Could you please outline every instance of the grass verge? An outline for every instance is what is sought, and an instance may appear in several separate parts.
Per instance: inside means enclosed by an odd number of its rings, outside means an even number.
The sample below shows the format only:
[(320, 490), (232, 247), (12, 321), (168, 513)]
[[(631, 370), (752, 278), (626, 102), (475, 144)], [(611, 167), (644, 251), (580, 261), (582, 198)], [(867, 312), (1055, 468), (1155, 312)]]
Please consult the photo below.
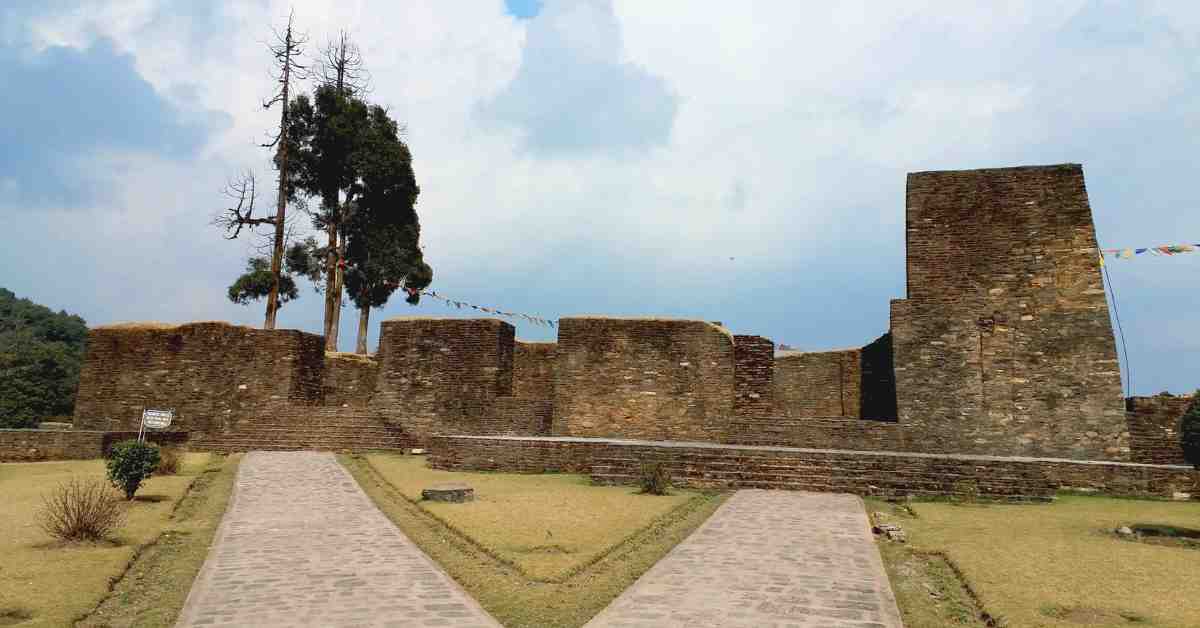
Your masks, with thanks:
[(108, 594), (113, 581), (119, 578), (136, 555), (169, 527), (177, 505), (211, 462), (210, 454), (187, 454), (179, 475), (153, 477), (148, 479), (129, 506), (127, 521), (111, 540), (97, 543), (62, 543), (53, 540), (35, 524), (36, 511), (42, 506), (42, 495), (71, 476), (105, 478), (104, 460), (0, 464), (0, 495), (4, 498), (0, 511), (0, 548), (0, 625), (11, 624), (27, 628), (46, 626), (69, 626), (95, 608)]
[(130, 562), (121, 577), (114, 582), (107, 596), (76, 625), (89, 628), (164, 627), (173, 625), (186, 600), (192, 584), (205, 559), (230, 497), (241, 455), (212, 457), (209, 463), (195, 479), (186, 495), (176, 503), (166, 527), (155, 540), (141, 548)]
[[(908, 532), (908, 546), (879, 543), (891, 576), (912, 556), (943, 555), (951, 569), (960, 573), (965, 589), (978, 599), (978, 622), (988, 618), (983, 611), (993, 614), (995, 625), (1028, 628), (1147, 626), (1181, 628), (1200, 626), (1200, 583), (1195, 551), (1184, 547), (1127, 542), (1113, 533), (1114, 528), (1139, 522), (1169, 528), (1195, 528), (1200, 521), (1200, 504), (1067, 495), (1048, 505), (958, 505), (947, 503), (911, 503), (908, 508), (914, 516), (893, 516)], [(892, 581), (908, 626), (956, 625), (952, 611), (947, 618), (925, 615), (952, 584), (946, 584), (937, 595), (905, 592), (903, 572)], [(872, 501), (869, 506), (896, 515), (897, 511), (887, 504)]]
[[(425, 468), (422, 459), (383, 454), (338, 457), (379, 508), (406, 534), (505, 626), (573, 628), (584, 624), (711, 515), (725, 498), (720, 493), (680, 492), (676, 502), (655, 501), (669, 498), (635, 495), (630, 487), (591, 487), (585, 477), (569, 475), (521, 475), (441, 472)], [(465, 481), (477, 490), (476, 506), (417, 503), (421, 486), (438, 481)], [(528, 556), (539, 558), (543, 553), (514, 551), (529, 546), (523, 534), (544, 534), (545, 529), (562, 531), (558, 544), (573, 550), (571, 563), (523, 559)], [(575, 522), (591, 519), (612, 520), (625, 521), (620, 533), (595, 525), (587, 535), (571, 529)]]

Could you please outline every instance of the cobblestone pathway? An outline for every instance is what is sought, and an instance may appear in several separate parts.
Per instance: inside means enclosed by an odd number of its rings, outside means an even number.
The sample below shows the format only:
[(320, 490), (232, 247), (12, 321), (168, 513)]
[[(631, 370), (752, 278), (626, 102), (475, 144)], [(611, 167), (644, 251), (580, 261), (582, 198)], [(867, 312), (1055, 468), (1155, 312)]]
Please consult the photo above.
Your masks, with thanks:
[(312, 452), (255, 452), (246, 455), (241, 464), (234, 494), (203, 568), (193, 586), (177, 626), (394, 626), (495, 627), (500, 625), (407, 538), (373, 504), (331, 454)]
[(638, 580), (584, 628), (617, 627), (757, 627), (899, 628), (903, 625), (880, 558), (873, 541), (862, 502), (852, 495), (755, 490), (738, 491), (704, 524)]

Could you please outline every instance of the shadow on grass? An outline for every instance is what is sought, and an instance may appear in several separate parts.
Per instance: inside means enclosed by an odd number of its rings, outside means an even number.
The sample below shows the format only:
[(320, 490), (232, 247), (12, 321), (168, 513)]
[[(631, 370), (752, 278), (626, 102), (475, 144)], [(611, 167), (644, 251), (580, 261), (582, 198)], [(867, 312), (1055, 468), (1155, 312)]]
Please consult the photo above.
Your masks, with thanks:
[(0, 626), (5, 626), (16, 625), (31, 620), (34, 615), (29, 611), (22, 608), (4, 608), (0, 610)]

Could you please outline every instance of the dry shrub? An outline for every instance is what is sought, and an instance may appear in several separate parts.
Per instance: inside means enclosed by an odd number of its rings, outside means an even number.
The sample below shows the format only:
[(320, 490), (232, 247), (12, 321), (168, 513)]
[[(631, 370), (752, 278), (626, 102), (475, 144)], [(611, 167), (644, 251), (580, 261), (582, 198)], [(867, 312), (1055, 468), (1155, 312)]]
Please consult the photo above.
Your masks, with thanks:
[(639, 492), (643, 494), (660, 495), (668, 495), (670, 487), (670, 477), (669, 472), (666, 466), (663, 462), (648, 462), (641, 465), (639, 480), (640, 488)]
[(64, 541), (99, 541), (109, 536), (125, 522), (125, 507), (118, 492), (103, 480), (73, 477), (59, 485), (43, 497), (43, 506), (37, 513), (37, 524), (51, 536)]
[(155, 470), (155, 475), (174, 475), (178, 473), (182, 461), (183, 451), (176, 447), (161, 447), (159, 461), (158, 465)]

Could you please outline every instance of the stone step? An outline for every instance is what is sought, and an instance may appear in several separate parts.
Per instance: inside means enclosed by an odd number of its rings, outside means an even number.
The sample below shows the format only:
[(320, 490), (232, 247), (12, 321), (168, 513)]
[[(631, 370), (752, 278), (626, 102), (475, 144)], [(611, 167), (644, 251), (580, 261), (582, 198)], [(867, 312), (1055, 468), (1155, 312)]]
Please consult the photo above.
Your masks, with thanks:
[(304, 427), (294, 426), (265, 426), (240, 424), (228, 432), (213, 432), (215, 436), (253, 433), (261, 435), (290, 434), (317, 435), (325, 434), (330, 435), (405, 435), (403, 429), (380, 426), (325, 426)]
[[(957, 480), (955, 477), (931, 476), (920, 474), (893, 475), (881, 480), (877, 474), (858, 474), (835, 468), (786, 472), (769, 472), (750, 469), (737, 472), (698, 470), (687, 472), (670, 472), (671, 477), (681, 480), (689, 479), (736, 484), (748, 480), (835, 482), (855, 484), (869, 484), (882, 486), (897, 485), (921, 487), (940, 487), (953, 486)], [(1003, 491), (1012, 487), (1028, 487), (1028, 482), (1020, 480), (1013, 481), (993, 480), (974, 480), (974, 484), (980, 491), (989, 492)], [(640, 474), (621, 469), (594, 467), (591, 472), (591, 476), (603, 476), (640, 478)]]
[[(748, 474), (741, 478), (719, 484), (726, 487), (807, 490), (822, 492), (858, 492), (864, 484), (837, 480), (831, 476), (809, 477), (773, 477)], [(1005, 485), (996, 487), (980, 487), (979, 494), (989, 499), (1010, 499), (1016, 501), (1050, 501), (1054, 495), (1052, 491), (1039, 492), (1020, 485)], [(942, 496), (955, 491), (947, 491), (946, 484), (933, 481), (916, 483), (910, 482), (893, 484), (873, 484), (880, 494), (908, 494), (916, 496)], [(614, 473), (592, 473), (591, 478), (594, 483), (610, 485), (630, 485), (640, 483), (637, 475)], [(690, 477), (681, 479), (704, 480), (711, 478)]]
[[(766, 458), (762, 461), (713, 459), (700, 461), (677, 459), (664, 460), (668, 468), (679, 472), (702, 471), (712, 473), (737, 473), (752, 469), (759, 472), (771, 472), (788, 473), (806, 471), (868, 475), (879, 476), (878, 464), (868, 460), (858, 460), (842, 458), (832, 461), (799, 458), (793, 461), (783, 461), (777, 458)], [(600, 458), (593, 463), (592, 468), (636, 471), (640, 469), (641, 461), (612, 460)], [(887, 472), (896, 477), (917, 477), (930, 474), (928, 470), (889, 466)], [(1023, 475), (991, 474), (987, 479), (1002, 482), (1026, 482), (1029, 478)], [(939, 477), (953, 478), (964, 477), (972, 479), (979, 478), (978, 474), (958, 473), (948, 469), (938, 469)]]

